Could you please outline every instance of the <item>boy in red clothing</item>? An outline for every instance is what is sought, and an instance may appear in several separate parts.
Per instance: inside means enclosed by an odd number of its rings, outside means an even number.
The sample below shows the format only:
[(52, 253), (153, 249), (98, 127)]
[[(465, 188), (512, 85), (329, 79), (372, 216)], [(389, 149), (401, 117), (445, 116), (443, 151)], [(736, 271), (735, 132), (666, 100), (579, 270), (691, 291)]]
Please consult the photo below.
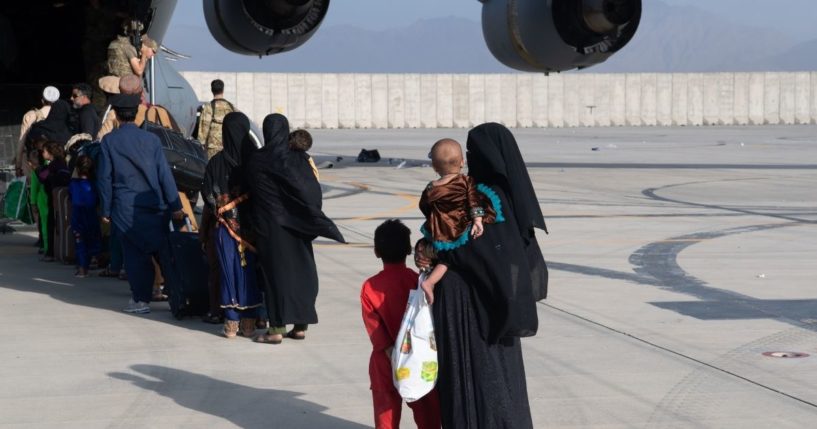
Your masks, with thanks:
[[(418, 274), (406, 266), (406, 257), (411, 253), (410, 230), (396, 218), (386, 221), (376, 228), (374, 240), (375, 255), (383, 261), (383, 270), (367, 280), (362, 286), (361, 297), (363, 320), (373, 346), (369, 368), (374, 407), (375, 427), (379, 429), (399, 428), (402, 406), (402, 399), (393, 384), (391, 354), (407, 303), (409, 292), (417, 287)], [(413, 411), (415, 423), (419, 429), (439, 429), (441, 425), (439, 403), (436, 388), (419, 400), (408, 404)]]

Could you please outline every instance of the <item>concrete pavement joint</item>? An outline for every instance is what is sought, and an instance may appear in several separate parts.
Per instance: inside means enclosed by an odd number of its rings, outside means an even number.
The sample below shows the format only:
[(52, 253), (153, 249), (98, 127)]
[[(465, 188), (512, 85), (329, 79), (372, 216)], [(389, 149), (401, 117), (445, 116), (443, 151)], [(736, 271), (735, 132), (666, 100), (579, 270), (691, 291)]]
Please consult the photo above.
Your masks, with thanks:
[(660, 345), (624, 331), (620, 330), (577, 314), (544, 302), (538, 302), (538, 304), (560, 312), (615, 333), (674, 355), (693, 362), (697, 364), (731, 376), (751, 384), (817, 409), (817, 403), (812, 402), (784, 392), (723, 368), (717, 366), (685, 354)]

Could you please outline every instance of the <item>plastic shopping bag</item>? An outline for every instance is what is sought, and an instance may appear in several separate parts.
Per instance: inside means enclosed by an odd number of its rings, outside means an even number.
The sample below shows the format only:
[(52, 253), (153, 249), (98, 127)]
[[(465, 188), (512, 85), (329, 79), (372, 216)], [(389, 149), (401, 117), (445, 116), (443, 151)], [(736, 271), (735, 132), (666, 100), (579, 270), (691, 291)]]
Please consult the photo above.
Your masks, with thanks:
[(431, 309), (419, 284), (425, 279), (425, 275), (421, 275), (416, 289), (410, 292), (407, 307), (400, 328), (392, 355), (393, 380), (396, 388), (402, 397), (408, 402), (416, 401), (431, 391), (435, 386), (438, 374), (437, 349), (435, 339)]
[(3, 209), (6, 217), (10, 219), (18, 220), (29, 225), (33, 222), (30, 206), (28, 192), (26, 185), (26, 176), (13, 179), (8, 185), (4, 199), (4, 205)]

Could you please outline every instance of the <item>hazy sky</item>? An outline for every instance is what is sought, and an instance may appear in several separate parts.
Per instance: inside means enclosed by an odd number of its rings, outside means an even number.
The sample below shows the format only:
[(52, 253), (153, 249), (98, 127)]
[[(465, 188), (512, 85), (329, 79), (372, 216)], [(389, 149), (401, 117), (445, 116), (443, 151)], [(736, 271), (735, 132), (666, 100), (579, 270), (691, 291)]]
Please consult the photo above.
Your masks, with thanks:
[[(331, 0), (328, 16), (322, 25), (337, 25), (346, 24), (368, 29), (382, 29), (394, 26), (405, 26), (420, 19), (450, 16), (459, 16), (479, 22), (481, 14), (481, 3), (477, 0)], [(817, 0), (661, 0), (670, 5), (688, 5), (716, 13), (720, 16), (761, 28), (774, 29), (802, 40), (817, 39)], [(173, 19), (173, 23), (188, 25), (205, 26), (201, 3), (197, 0), (179, 0)], [(643, 0), (644, 7), (649, 7), (649, 3), (657, 0)]]

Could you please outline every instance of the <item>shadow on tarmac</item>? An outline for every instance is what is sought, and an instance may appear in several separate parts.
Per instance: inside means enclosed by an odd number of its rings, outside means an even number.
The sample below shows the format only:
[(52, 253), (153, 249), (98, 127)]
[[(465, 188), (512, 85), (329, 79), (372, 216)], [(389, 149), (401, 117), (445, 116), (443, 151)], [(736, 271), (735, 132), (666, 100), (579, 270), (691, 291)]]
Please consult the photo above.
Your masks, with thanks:
[[(99, 277), (94, 274), (86, 278), (74, 278), (74, 265), (66, 265), (59, 262), (41, 262), (34, 246), (36, 239), (24, 234), (15, 233), (0, 235), (0, 288), (48, 295), (54, 299), (70, 304), (119, 312), (126, 306), (131, 296), (128, 281)], [(188, 318), (178, 321), (172, 316), (167, 302), (155, 302), (151, 304), (152, 313), (145, 315), (132, 315), (193, 330), (219, 335), (219, 326), (204, 323), (198, 318)]]
[(113, 378), (129, 382), (143, 389), (155, 392), (188, 409), (222, 418), (241, 428), (252, 428), (265, 427), (354, 429), (367, 428), (367, 426), (323, 414), (328, 408), (299, 398), (302, 393), (282, 390), (254, 388), (220, 380), (204, 375), (162, 366), (141, 364), (130, 366), (135, 373), (115, 372), (107, 374)]

